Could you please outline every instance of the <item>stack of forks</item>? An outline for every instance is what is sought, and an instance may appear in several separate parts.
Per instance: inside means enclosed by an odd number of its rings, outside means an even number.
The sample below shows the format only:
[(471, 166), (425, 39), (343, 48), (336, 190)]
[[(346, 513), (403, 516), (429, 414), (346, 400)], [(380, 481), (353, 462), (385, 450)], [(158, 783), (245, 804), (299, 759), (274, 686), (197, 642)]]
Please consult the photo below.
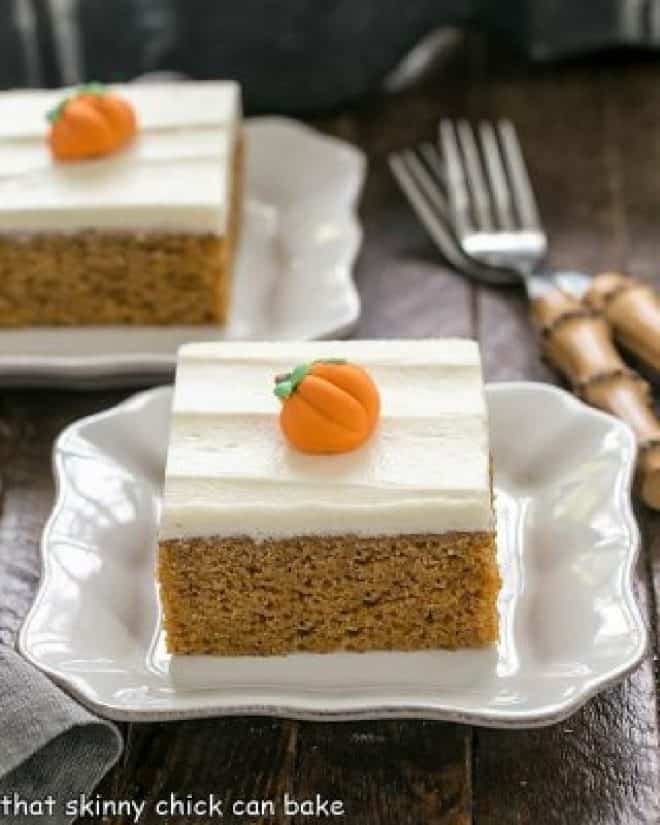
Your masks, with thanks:
[(650, 375), (660, 375), (660, 304), (652, 287), (613, 272), (593, 277), (577, 272), (552, 272), (543, 268), (548, 243), (515, 127), (510, 121), (482, 122), (476, 130), (467, 122), (440, 121), (437, 142), (390, 154), (389, 165), (406, 198), (447, 262), (466, 276), (491, 285), (520, 284), (527, 290), (533, 321), (540, 332), (545, 357), (561, 372), (582, 399), (626, 421), (636, 433), (639, 450), (637, 484), (640, 495), (649, 506), (660, 510), (660, 423), (652, 408), (650, 386), (623, 361), (613, 342), (614, 337), (643, 364)]

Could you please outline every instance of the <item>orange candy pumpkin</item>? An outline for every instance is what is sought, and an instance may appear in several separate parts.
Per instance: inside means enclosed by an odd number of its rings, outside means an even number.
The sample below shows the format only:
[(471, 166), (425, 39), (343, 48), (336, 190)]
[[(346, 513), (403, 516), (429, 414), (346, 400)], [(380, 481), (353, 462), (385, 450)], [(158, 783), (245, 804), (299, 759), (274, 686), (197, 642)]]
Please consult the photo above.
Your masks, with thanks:
[(331, 454), (351, 451), (362, 445), (374, 431), (379, 417), (380, 401), (378, 390), (372, 379), (362, 367), (339, 359), (327, 359), (297, 366), (289, 373), (276, 377), (275, 393), (283, 402), (280, 414), (280, 426), (287, 439), (300, 451), (317, 454)]
[(105, 87), (98, 84), (91, 84), (81, 88), (71, 96), (67, 98), (48, 114), (51, 125), (48, 140), (52, 155), (59, 161), (73, 161), (107, 155), (120, 149), (137, 133), (137, 120), (132, 105), (119, 95), (106, 91)]

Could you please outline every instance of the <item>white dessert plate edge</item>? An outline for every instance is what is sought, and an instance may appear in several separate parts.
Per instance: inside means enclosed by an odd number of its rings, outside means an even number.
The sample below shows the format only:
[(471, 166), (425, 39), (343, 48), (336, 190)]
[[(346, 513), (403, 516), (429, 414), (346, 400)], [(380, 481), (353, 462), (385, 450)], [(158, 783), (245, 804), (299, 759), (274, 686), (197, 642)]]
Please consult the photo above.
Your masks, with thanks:
[[(401, 667), (404, 656), (418, 668), (420, 679), (439, 677), (433, 657), (452, 657), (458, 671), (468, 663), (466, 692), (429, 683), (418, 691), (410, 686), (367, 684), (366, 693), (351, 695), (350, 681), (334, 691), (324, 691), (322, 682), (297, 688), (266, 681), (255, 692), (250, 685), (225, 684), (223, 692), (207, 686), (180, 694), (170, 684), (157, 699), (146, 684), (124, 684), (122, 674), (135, 673), (136, 660), (108, 657), (104, 651), (105, 603), (92, 632), (94, 646), (86, 648), (79, 635), (81, 595), (94, 584), (95, 568), (105, 561), (93, 548), (105, 526), (98, 523), (89, 543), (73, 540), (66, 553), (80, 551), (80, 567), (65, 570), (69, 592), (63, 593), (57, 547), (70, 541), (58, 526), (61, 520), (73, 525), (72, 501), (82, 505), (88, 515), (95, 496), (73, 489), (64, 467), (68, 460), (94, 461), (94, 453), (80, 454), (87, 429), (95, 427), (96, 449), (116, 451), (121, 460), (148, 462), (147, 458), (113, 445), (117, 433), (128, 433), (122, 415), (145, 418), (145, 434), (169, 402), (169, 387), (142, 392), (116, 407), (72, 424), (55, 441), (54, 461), (57, 495), (41, 541), (42, 575), (36, 598), (21, 628), (16, 645), (21, 654), (92, 711), (119, 721), (159, 721), (229, 715), (266, 715), (300, 719), (338, 721), (390, 718), (425, 718), (504, 728), (536, 727), (556, 723), (571, 715), (595, 694), (620, 680), (640, 663), (647, 649), (646, 627), (634, 594), (634, 575), (640, 536), (630, 503), (635, 454), (634, 436), (624, 424), (587, 406), (564, 391), (548, 385), (513, 381), (487, 387), (493, 425), (500, 544), (521, 543), (504, 550), (504, 585), (501, 609), (502, 637), (496, 654), (446, 652), (359, 654), (330, 654), (312, 659), (347, 672), (372, 655), (376, 676)], [(546, 479), (541, 468), (527, 491), (515, 486), (530, 473), (519, 444), (542, 425), (556, 427), (552, 434), (581, 439), (593, 431), (595, 441), (580, 454), (579, 441), (572, 441)], [(550, 522), (563, 512), (561, 543), (556, 559), (547, 557), (547, 524), (522, 527), (521, 517), (534, 506), (534, 493), (545, 497), (532, 522), (549, 512)], [(522, 400), (537, 407), (536, 421), (522, 434), (529, 409), (515, 422), (517, 438), (511, 441), (497, 429)], [(137, 644), (137, 659), (143, 658), (144, 676), (153, 677), (154, 627)], [(595, 527), (570, 522), (572, 506), (591, 506), (598, 520)], [(141, 580), (142, 593), (153, 592), (153, 558), (129, 575)], [(493, 695), (479, 704), (480, 678), (491, 671)], [(529, 621), (538, 623), (535, 651), (524, 651)], [(120, 687), (109, 701), (95, 689), (106, 678)], [(511, 709), (509, 697), (521, 686), (531, 694), (519, 708)], [(137, 627), (153, 622), (153, 610), (136, 619), (134, 602), (126, 608)], [(553, 679), (563, 687), (561, 667), (568, 667), (564, 694), (553, 697)], [(297, 667), (305, 657), (273, 657)], [(153, 530), (152, 512), (136, 532)], [(122, 562), (138, 563), (136, 544)], [(129, 494), (138, 522), (140, 495)], [(108, 573), (115, 589), (122, 586), (111, 565)], [(560, 661), (542, 661), (548, 651)], [(154, 467), (144, 469), (145, 479), (153, 475)], [(120, 481), (131, 485), (130, 470)], [(537, 418), (550, 406), (546, 422)], [(511, 681), (503, 691), (502, 673)], [(555, 648), (568, 642), (574, 651)], [(550, 681), (538, 680), (546, 668)], [(102, 603), (102, 592), (89, 602)], [(244, 700), (251, 691), (259, 700)], [(611, 495), (607, 501), (599, 499), (607, 490)], [(598, 442), (600, 454), (589, 453)], [(498, 694), (505, 699), (498, 708)]]

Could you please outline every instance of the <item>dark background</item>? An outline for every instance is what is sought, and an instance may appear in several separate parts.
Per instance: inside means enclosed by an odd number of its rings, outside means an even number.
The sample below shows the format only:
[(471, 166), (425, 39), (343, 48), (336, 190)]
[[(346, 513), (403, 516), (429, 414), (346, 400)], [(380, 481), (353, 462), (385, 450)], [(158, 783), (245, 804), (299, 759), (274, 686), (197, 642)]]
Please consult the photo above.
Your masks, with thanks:
[(68, 85), (88, 80), (109, 81), (128, 80), (148, 72), (174, 71), (196, 78), (230, 77), (242, 83), (248, 111), (316, 111), (348, 105), (404, 80), (411, 72), (394, 72), (416, 45), (415, 66), (419, 69), (447, 46), (447, 38), (436, 33), (449, 27), (484, 32), (534, 61), (564, 59), (619, 47), (652, 49), (660, 45), (660, 4), (655, 0), (393, 0), (3, 0), (0, 22), (0, 87)]

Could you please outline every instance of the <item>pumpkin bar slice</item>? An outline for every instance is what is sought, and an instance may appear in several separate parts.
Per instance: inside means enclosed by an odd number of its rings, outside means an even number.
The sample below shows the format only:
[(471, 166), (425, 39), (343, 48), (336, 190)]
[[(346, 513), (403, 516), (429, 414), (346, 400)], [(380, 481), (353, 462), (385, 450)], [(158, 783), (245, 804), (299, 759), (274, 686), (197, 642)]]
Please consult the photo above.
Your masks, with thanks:
[(491, 488), (487, 413), (477, 344), (471, 340), (448, 340), (190, 344), (179, 351), (159, 537), (158, 574), (167, 647), (174, 654), (264, 655), (312, 652), (453, 648), (490, 645), (498, 638), (497, 600), (499, 585)]
[(0, 92), (0, 327), (33, 325), (192, 324), (223, 322), (227, 319), (232, 272), (238, 237), (243, 182), (240, 89), (234, 82), (131, 84), (105, 88), (97, 84), (73, 90)]

